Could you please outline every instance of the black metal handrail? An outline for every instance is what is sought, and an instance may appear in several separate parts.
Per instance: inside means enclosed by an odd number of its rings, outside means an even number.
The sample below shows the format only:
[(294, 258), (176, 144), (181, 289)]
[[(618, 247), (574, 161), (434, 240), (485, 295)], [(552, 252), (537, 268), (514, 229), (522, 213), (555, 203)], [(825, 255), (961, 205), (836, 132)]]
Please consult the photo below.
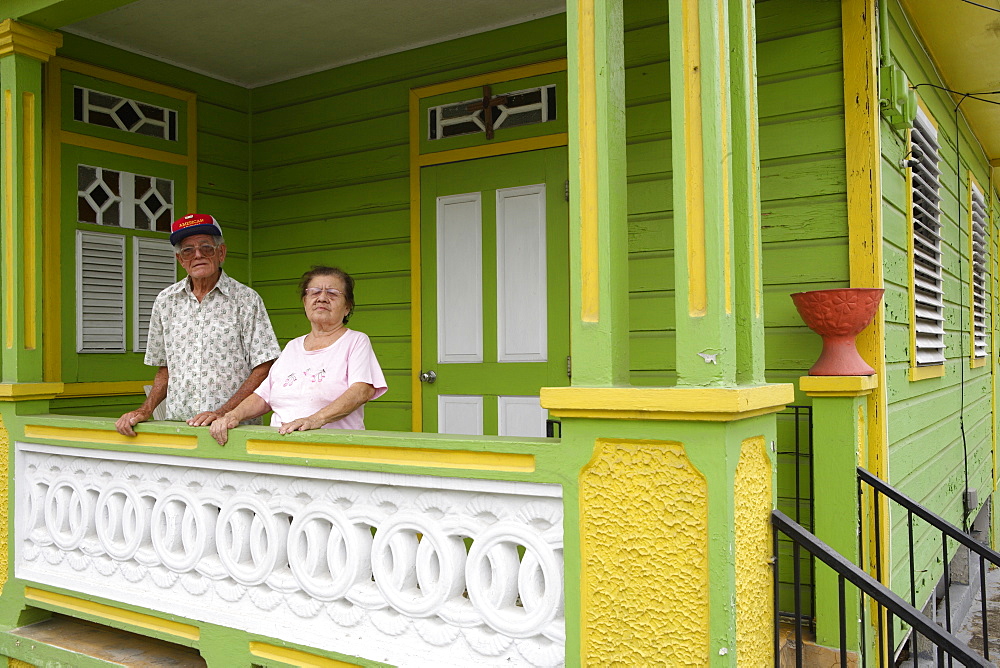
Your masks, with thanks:
[[(793, 560), (798, 561), (800, 549), (804, 548), (811, 554), (838, 574), (840, 639), (840, 666), (844, 668), (848, 667), (847, 626), (847, 613), (845, 583), (850, 581), (862, 594), (861, 606), (864, 610), (866, 596), (878, 605), (880, 619), (884, 610), (887, 616), (888, 646), (894, 647), (893, 616), (910, 626), (915, 634), (925, 638), (937, 647), (938, 665), (942, 665), (947, 657), (967, 666), (988, 667), (992, 665), (982, 657), (975, 654), (953, 635), (927, 619), (914, 607), (860, 568), (849, 561), (811, 533), (776, 509), (772, 513), (775, 586), (774, 660), (776, 668), (780, 666), (779, 626), (777, 591), (778, 555), (778, 535), (783, 534), (793, 541)], [(802, 624), (800, 615), (796, 613), (796, 667), (802, 667)], [(879, 666), (884, 665), (880, 652)], [(796, 568), (796, 580), (801, 576)], [(801, 604), (796, 597), (796, 608)]]
[(859, 495), (862, 482), (870, 485), (875, 492), (874, 505), (874, 520), (876, 559), (876, 577), (881, 580), (881, 538), (879, 493), (905, 508), (907, 513), (908, 544), (910, 588), (910, 603), (916, 607), (916, 581), (914, 559), (913, 517), (917, 516), (941, 532), (945, 607), (946, 630), (951, 631), (951, 598), (950, 591), (951, 579), (949, 569), (948, 542), (949, 538), (966, 547), (979, 556), (980, 597), (982, 622), (983, 656), (989, 660), (989, 642), (985, 561), (1000, 567), (1000, 553), (978, 542), (965, 532), (877, 477), (865, 469), (858, 467)]

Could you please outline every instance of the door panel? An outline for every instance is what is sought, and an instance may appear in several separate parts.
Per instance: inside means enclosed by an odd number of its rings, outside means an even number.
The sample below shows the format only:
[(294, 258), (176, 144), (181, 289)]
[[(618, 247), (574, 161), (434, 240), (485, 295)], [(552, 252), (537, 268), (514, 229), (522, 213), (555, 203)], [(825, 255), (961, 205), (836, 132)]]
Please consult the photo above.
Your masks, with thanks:
[[(537, 402), (540, 387), (568, 385), (567, 360), (569, 346), (568, 305), (568, 206), (563, 195), (567, 169), (565, 147), (422, 168), (421, 177), (422, 371), (435, 370), (436, 382), (422, 383), (424, 431), (545, 436), (545, 413)], [(479, 406), (481, 419), (471, 417), (471, 403)]]

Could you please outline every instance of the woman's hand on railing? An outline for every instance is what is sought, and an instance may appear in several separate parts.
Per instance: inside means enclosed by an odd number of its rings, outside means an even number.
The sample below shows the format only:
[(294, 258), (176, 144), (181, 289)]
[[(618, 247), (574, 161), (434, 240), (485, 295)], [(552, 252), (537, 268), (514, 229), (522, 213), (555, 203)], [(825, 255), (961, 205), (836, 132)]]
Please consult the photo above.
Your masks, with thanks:
[(226, 414), (219, 417), (212, 422), (210, 426), (210, 434), (219, 444), (223, 446), (227, 443), (229, 430), (238, 426), (239, 422), (236, 418), (230, 416), (230, 414)]

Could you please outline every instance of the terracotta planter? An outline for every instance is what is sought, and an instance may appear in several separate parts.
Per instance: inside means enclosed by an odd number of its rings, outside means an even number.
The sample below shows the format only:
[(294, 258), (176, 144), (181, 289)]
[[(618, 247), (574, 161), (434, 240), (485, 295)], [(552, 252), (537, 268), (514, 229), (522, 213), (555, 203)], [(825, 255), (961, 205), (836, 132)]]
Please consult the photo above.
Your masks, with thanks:
[(823, 338), (823, 349), (819, 358), (809, 371), (809, 375), (820, 376), (865, 376), (874, 374), (875, 370), (863, 360), (857, 351), (855, 342), (856, 336), (870, 324), (885, 289), (863, 288), (844, 288), (796, 293), (790, 295), (800, 315), (807, 326)]

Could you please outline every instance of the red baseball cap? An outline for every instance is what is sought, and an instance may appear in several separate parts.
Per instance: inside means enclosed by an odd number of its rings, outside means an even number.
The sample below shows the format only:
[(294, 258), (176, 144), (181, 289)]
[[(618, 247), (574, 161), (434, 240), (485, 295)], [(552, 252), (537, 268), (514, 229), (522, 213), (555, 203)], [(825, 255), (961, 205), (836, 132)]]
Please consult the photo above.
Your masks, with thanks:
[(222, 232), (221, 227), (218, 222), (213, 216), (205, 214), (189, 214), (174, 221), (171, 226), (170, 243), (176, 246), (180, 241), (189, 236), (203, 234), (222, 237)]

